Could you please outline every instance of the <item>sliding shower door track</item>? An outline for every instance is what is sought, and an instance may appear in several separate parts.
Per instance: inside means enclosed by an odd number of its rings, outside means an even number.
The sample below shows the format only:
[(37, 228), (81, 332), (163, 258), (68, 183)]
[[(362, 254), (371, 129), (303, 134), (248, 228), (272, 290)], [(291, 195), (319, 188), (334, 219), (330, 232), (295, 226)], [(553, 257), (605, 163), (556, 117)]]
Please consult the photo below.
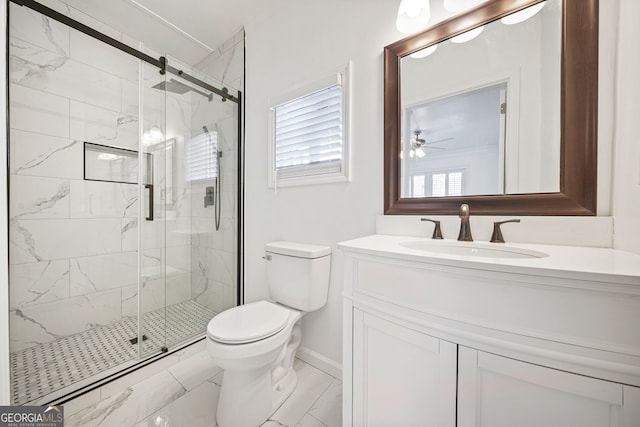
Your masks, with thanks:
[(237, 104), (239, 101), (238, 97), (231, 95), (225, 86), (221, 89), (211, 85), (191, 75), (168, 64), (165, 57), (155, 58), (140, 51), (118, 40), (112, 38), (86, 25), (67, 16), (33, 0), (8, 0), (18, 5), (29, 8), (98, 40), (148, 63), (159, 68), (161, 75), (167, 71), (202, 88), (220, 96), (223, 101), (229, 100)]
[(187, 347), (205, 339), (207, 333), (203, 333), (202, 335), (185, 342), (167, 351), (159, 350), (157, 354), (152, 355), (147, 358), (140, 361), (133, 361), (125, 367), (116, 367), (95, 376), (105, 377), (95, 380), (88, 379), (88, 383), (80, 388), (77, 385), (69, 386), (73, 391), (60, 390), (47, 397), (47, 401), (37, 402), (33, 402), (33, 404), (48, 406), (55, 405), (63, 405), (71, 400), (77, 398), (94, 390), (150, 365)]

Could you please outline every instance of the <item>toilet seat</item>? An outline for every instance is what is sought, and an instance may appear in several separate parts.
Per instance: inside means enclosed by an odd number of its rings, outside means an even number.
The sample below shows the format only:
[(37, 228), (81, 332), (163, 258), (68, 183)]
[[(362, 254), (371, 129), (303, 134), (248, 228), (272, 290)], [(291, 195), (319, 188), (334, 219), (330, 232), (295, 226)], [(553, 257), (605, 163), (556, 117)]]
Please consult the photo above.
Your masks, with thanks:
[(230, 344), (239, 344), (255, 342), (269, 337), (276, 334), (285, 328), (288, 323), (290, 311), (284, 307), (267, 301), (260, 301), (235, 307), (227, 310), (215, 316), (209, 323), (207, 329), (208, 337), (221, 343)]

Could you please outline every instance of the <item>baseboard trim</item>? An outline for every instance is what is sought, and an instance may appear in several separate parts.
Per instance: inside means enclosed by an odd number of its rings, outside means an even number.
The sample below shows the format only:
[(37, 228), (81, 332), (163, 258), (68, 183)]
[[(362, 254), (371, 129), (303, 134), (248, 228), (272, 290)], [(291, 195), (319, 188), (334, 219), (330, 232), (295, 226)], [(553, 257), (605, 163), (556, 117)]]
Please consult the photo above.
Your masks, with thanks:
[(342, 380), (342, 364), (330, 359), (319, 353), (305, 347), (299, 347), (296, 356), (303, 361), (328, 374), (337, 379)]

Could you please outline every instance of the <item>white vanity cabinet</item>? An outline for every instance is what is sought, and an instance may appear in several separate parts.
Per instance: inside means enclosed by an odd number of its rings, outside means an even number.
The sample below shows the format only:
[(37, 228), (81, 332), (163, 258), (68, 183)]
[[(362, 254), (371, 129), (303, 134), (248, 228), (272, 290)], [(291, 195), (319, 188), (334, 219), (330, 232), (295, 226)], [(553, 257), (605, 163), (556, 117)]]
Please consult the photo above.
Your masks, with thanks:
[[(419, 244), (403, 245), (407, 237), (375, 235), (338, 244), (345, 255), (343, 322), (343, 422), (344, 426), (499, 427), (640, 427), (640, 256), (613, 250), (532, 245), (478, 246), (486, 253), (496, 249), (548, 254), (540, 259), (501, 259), (428, 253), (414, 249)], [(444, 242), (453, 253), (457, 242)]]
[(456, 427), (456, 359), (457, 345), (416, 331), (355, 308), (353, 314), (353, 387), (354, 391), (353, 412), (353, 426), (395, 426), (424, 425), (446, 427)]
[(458, 361), (458, 389), (457, 394), (459, 427), (569, 427), (640, 427), (640, 388), (569, 373), (459, 346)]

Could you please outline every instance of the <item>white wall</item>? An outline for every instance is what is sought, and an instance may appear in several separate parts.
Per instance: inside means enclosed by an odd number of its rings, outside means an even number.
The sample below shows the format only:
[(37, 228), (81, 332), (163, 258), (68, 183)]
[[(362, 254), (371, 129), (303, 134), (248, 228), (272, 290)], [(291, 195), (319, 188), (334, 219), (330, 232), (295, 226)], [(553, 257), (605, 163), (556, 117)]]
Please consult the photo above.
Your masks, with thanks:
[[(342, 255), (336, 247), (337, 242), (375, 232), (375, 215), (382, 211), (383, 94), (382, 47), (399, 38), (394, 26), (397, 5), (396, 1), (334, 0), (315, 2), (283, 1), (284, 9), (273, 10), (271, 16), (246, 26), (246, 137), (245, 254), (245, 301), (251, 302), (268, 296), (262, 257), (265, 242), (281, 239), (331, 245), (333, 249), (331, 279), (328, 305), (317, 312), (308, 314), (303, 321), (303, 346), (340, 364), (341, 359)], [(352, 181), (348, 183), (282, 188), (275, 191), (267, 187), (267, 159), (268, 111), (271, 101), (281, 93), (329, 75), (349, 60), (353, 61), (352, 76), (351, 121)]]
[[(329, 300), (326, 307), (305, 317), (303, 324), (303, 346), (339, 364), (341, 359), (341, 324), (342, 256), (335, 243), (375, 232), (374, 216), (383, 212), (383, 46), (403, 37), (395, 29), (394, 24), (399, 1), (392, 0), (372, 2), (364, 0), (309, 2), (285, 0), (264, 19), (246, 25), (247, 72), (246, 77), (246, 139), (245, 300), (249, 302), (268, 297), (262, 257), (264, 244), (273, 240), (284, 239), (329, 244), (334, 248)], [(352, 179), (350, 183), (278, 189), (277, 195), (267, 187), (267, 139), (269, 102), (282, 92), (323, 76), (349, 60), (353, 60), (352, 87)], [(613, 135), (613, 106), (614, 69), (610, 61), (615, 52), (617, 1), (601, 2), (601, 47), (600, 87), (598, 213), (603, 216), (610, 213), (611, 146)]]
[(614, 152), (614, 161), (612, 211), (615, 218), (615, 226), (614, 247), (640, 253), (640, 124), (638, 120), (640, 116), (640, 82), (637, 77), (640, 73), (640, 52), (637, 43), (640, 38), (640, 3), (636, 0), (620, 0), (618, 34), (617, 79), (616, 92), (617, 98), (616, 107), (616, 134)]

